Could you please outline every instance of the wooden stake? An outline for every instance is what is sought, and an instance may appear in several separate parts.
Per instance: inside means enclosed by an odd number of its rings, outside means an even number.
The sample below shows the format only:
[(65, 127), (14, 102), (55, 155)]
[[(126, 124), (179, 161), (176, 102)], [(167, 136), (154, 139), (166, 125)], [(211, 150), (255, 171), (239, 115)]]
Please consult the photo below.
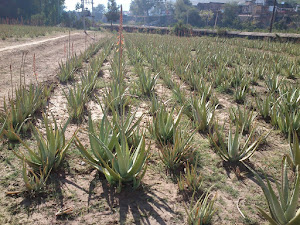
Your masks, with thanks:
[(12, 69), (12, 65), (10, 65), (10, 69), (11, 81), (12, 95), (12, 100), (13, 98), (13, 80)]
[(69, 29), (69, 52), (68, 50), (69, 53), (68, 58), (69, 56), (68, 60), (70, 57), (70, 51), (71, 51), (70, 47), (71, 43), (70, 44), (71, 40), (70, 41), (71, 37), (71, 31)]
[(36, 69), (36, 59), (35, 54), (34, 52), (33, 59), (33, 74), (36, 79), (37, 85), (38, 83)]

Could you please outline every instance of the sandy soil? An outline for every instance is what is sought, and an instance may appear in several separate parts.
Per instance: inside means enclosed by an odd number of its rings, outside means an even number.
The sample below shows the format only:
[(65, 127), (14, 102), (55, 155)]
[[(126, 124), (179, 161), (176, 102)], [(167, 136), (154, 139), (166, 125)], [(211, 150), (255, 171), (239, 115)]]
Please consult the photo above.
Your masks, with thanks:
[[(27, 53), (24, 65), (24, 70), (22, 69), (22, 81), (23, 83), (25, 73), (26, 83), (35, 82), (35, 77), (33, 71), (33, 57), (35, 53), (35, 64), (38, 82), (42, 82), (45, 81), (50, 82), (54, 81), (58, 70), (59, 65), (58, 63), (66, 60), (68, 50), (68, 43), (69, 35), (65, 34), (58, 34), (58, 35), (49, 37), (39, 38), (31, 40), (18, 42), (19, 41), (0, 41), (0, 106), (3, 102), (3, 97), (7, 97), (8, 93), (11, 93), (11, 79), (10, 64), (12, 67), (12, 78), (14, 86), (20, 84), (20, 70), (22, 63), (22, 54)], [(94, 33), (90, 33), (87, 37), (83, 32), (77, 31), (71, 32), (70, 51), (71, 53), (78, 54), (82, 51), (94, 41), (91, 37), (94, 37)], [(104, 34), (96, 33), (96, 41)]]

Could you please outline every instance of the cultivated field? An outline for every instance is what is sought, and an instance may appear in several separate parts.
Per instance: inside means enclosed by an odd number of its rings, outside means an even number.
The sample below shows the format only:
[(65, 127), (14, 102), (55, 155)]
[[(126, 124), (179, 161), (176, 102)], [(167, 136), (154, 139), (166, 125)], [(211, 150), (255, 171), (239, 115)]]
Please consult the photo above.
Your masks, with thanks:
[[(15, 68), (12, 74), (9, 65), (21, 64), (22, 54), (15, 48), (7, 52), (0, 52), (2, 85), (1, 96), (6, 98), (0, 104), (4, 106), (0, 118), (0, 135), (3, 143), (0, 152), (0, 224), (217, 224), (267, 224), (266, 216), (257, 207), (271, 216), (270, 206), (275, 224), (285, 224), (294, 217), (299, 205), (299, 192), (300, 178), (297, 173), (300, 153), (298, 138), (300, 134), (300, 44), (206, 37), (182, 37), (147, 34), (126, 34), (118, 40), (118, 33), (102, 32), (95, 34), (96, 39), (85, 42), (82, 34), (74, 34), (77, 50), (75, 54), (67, 37), (40, 44), (25, 47), (31, 56), (38, 50), (45, 55), (41, 61), (34, 60), (17, 73)], [(276, 182), (283, 184), (280, 207), (276, 203)], [(271, 201), (269, 208), (262, 187)], [(296, 192), (288, 192), (287, 184)], [(271, 188), (275, 189), (275, 194), (268, 194)], [(289, 214), (280, 215), (288, 209)], [(292, 200), (285, 201), (289, 195)]]
[(40, 36), (44, 36), (55, 33), (67, 32), (69, 29), (57, 27), (49, 27), (33, 26), (13, 25), (4, 24), (0, 24), (0, 29), (1, 33), (0, 36), (1, 40), (4, 40), (13, 38), (18, 39), (31, 38), (35, 38)]

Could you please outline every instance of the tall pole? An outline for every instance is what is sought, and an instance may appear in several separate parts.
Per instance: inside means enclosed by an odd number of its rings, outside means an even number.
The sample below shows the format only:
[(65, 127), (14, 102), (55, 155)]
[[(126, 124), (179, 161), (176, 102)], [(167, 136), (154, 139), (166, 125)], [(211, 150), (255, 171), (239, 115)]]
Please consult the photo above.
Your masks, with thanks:
[(84, 4), (85, 0), (82, 0), (82, 12), (83, 20), (84, 32), (86, 32), (85, 18), (85, 9)]
[(219, 11), (217, 11), (217, 13), (214, 26), (214, 31), (216, 28), (218, 17)]
[(94, 8), (94, 0), (92, 0), (92, 17), (93, 23), (92, 21), (93, 27), (95, 27), (95, 21)]
[(270, 24), (269, 33), (272, 33), (273, 23), (274, 23), (276, 8), (277, 2), (278, 1), (274, 0), (274, 4), (273, 9), (272, 16)]
[(60, 8), (60, 4), (59, 0), (57, 0), (57, 24), (59, 24)]

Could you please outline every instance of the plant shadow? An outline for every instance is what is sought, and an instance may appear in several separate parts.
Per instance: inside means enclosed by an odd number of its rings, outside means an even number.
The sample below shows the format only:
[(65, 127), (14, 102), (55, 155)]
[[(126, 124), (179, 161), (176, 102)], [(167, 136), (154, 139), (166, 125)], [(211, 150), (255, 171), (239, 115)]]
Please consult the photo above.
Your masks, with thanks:
[[(103, 176), (98, 173), (90, 184), (89, 193), (88, 205), (90, 205), (91, 200), (95, 199), (104, 198), (113, 214), (114, 213), (119, 210), (119, 220), (120, 224), (128, 223), (127, 219), (131, 214), (133, 219), (132, 224), (152, 224), (154, 218), (157, 224), (166, 225), (161, 213), (163, 210), (165, 213), (176, 214), (171, 208), (166, 200), (162, 198), (152, 191), (150, 187), (146, 185), (141, 186), (137, 189), (133, 189), (130, 184), (122, 187), (121, 193), (116, 193), (116, 188), (110, 185), (106, 180), (102, 180), (99, 176)], [(101, 180), (103, 191), (104, 192), (99, 195), (92, 196), (93, 192), (96, 186), (96, 182), (100, 182)]]

